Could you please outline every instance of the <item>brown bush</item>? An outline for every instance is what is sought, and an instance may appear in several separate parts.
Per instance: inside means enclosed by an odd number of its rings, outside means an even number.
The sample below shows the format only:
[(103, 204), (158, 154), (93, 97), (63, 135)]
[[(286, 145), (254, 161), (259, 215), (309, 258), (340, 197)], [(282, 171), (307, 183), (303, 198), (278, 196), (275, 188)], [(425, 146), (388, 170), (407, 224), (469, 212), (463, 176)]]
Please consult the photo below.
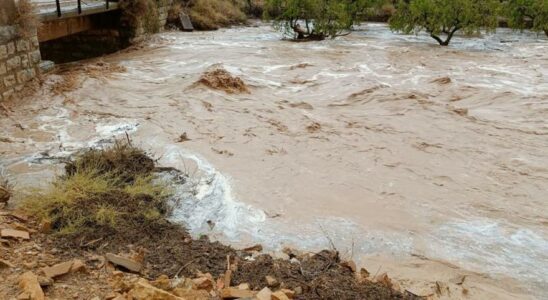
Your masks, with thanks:
[(249, 92), (248, 88), (241, 78), (234, 76), (227, 71), (221, 68), (218, 68), (205, 72), (199, 80), (198, 83), (202, 84), (208, 87), (213, 89), (222, 90), (228, 93), (236, 93)]
[(242, 24), (246, 22), (247, 18), (243, 10), (243, 2), (231, 0), (197, 0), (193, 1), (189, 11), (189, 15), (195, 28), (203, 30), (215, 30), (219, 28), (231, 25)]
[(129, 26), (134, 28), (139, 27), (143, 27), (146, 33), (157, 33), (160, 29), (158, 7), (155, 0), (122, 0), (119, 2), (119, 6), (122, 11), (122, 18)]

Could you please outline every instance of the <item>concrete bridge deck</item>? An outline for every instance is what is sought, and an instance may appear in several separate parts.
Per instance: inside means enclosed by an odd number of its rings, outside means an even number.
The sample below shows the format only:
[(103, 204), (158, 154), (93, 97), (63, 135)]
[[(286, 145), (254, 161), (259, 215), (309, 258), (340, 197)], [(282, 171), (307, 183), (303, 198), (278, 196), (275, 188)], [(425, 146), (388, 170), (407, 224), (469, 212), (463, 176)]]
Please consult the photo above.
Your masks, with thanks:
[(78, 9), (78, 0), (59, 0), (60, 14), (57, 8), (57, 4), (55, 0), (30, 0), (35, 4), (39, 16), (42, 22), (42, 26), (38, 30), (38, 38), (40, 42), (48, 41), (92, 29), (94, 25), (91, 18), (92, 16), (110, 12), (118, 9), (118, 3), (110, 0), (107, 5), (107, 0), (81, 0), (81, 10)]

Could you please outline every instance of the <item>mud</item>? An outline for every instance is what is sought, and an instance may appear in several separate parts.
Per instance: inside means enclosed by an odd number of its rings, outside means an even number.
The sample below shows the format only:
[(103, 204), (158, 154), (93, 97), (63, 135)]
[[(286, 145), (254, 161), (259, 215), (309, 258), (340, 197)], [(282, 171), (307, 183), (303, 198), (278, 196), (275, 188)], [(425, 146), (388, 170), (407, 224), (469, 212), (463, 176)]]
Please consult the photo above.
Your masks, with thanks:
[(249, 92), (248, 88), (241, 78), (234, 76), (227, 71), (221, 68), (213, 68), (213, 69), (204, 73), (199, 80), (198, 83), (210, 88), (224, 91), (228, 93), (238, 93)]
[[(127, 131), (133, 134), (136, 143), (155, 154), (163, 166), (175, 167), (195, 176), (177, 193), (187, 201), (172, 221), (183, 222), (193, 236), (205, 233), (234, 245), (262, 243), (269, 252), (292, 246), (316, 251), (327, 248), (330, 235), (343, 257), (350, 256), (371, 271), (387, 272), (405, 287), (423, 295), (436, 294), (438, 280), (451, 288), (450, 298), (460, 298), (465, 289), (468, 297), (478, 299), (546, 298), (548, 226), (544, 197), (548, 187), (547, 124), (547, 79), (546, 37), (532, 34), (517, 34), (504, 29), (476, 40), (457, 37), (451, 47), (439, 48), (426, 36), (404, 36), (392, 34), (384, 25), (367, 24), (360, 30), (344, 38), (308, 43), (285, 43), (269, 26), (238, 28), (202, 33), (166, 33), (143, 48), (106, 57), (107, 62), (122, 65), (126, 70), (105, 81), (90, 79), (64, 97), (44, 90), (8, 106), (11, 117), (0, 119), (1, 136), (13, 142), (0, 142), (2, 162), (17, 184), (16, 190), (41, 183), (60, 171), (56, 163), (79, 149), (102, 144)], [(205, 71), (217, 64), (249, 85), (250, 93), (231, 94), (208, 88), (192, 88)], [(45, 80), (47, 85), (60, 77), (54, 73)], [(184, 132), (189, 141), (175, 143)], [(461, 285), (454, 283), (464, 275), (467, 280)]]

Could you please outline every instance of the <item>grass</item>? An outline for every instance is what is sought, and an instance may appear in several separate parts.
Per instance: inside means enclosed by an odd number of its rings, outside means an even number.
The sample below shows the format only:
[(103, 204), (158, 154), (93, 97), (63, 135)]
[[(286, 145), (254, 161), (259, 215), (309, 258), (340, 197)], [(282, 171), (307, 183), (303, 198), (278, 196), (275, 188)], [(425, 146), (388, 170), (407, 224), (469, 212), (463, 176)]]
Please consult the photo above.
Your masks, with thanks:
[(7, 178), (3, 171), (0, 170), (0, 204), (5, 203), (7, 203), (11, 197), (13, 192), (13, 187), (9, 180)]
[(15, 20), (15, 24), (17, 25), (18, 31), (19, 36), (23, 38), (29, 38), (36, 35), (36, 30), (41, 24), (39, 19), (35, 11), (35, 7), (30, 0), (19, 0), (17, 3), (17, 8)]
[(168, 200), (171, 193), (169, 187), (156, 181), (153, 172), (155, 163), (143, 151), (127, 143), (117, 142), (114, 146), (101, 150), (91, 149), (79, 154), (65, 166), (66, 174), (57, 178), (47, 189), (35, 191), (23, 201), (21, 208), (27, 213), (35, 216), (41, 221), (47, 221), (51, 223), (54, 232), (61, 235), (85, 238), (95, 236), (101, 236), (126, 232), (137, 232), (148, 227), (152, 227), (165, 222), (165, 218), (170, 212)]
[(201, 30), (215, 30), (221, 27), (245, 23), (247, 19), (246, 15), (243, 11), (244, 6), (243, 2), (232, 0), (194, 0), (189, 10), (189, 15), (195, 28)]

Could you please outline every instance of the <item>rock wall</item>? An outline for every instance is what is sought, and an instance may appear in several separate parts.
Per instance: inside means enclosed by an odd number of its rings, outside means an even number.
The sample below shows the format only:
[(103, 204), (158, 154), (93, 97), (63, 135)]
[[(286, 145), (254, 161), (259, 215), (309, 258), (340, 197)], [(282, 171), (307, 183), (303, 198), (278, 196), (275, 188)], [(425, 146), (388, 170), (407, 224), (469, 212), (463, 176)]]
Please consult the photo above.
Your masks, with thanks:
[(38, 40), (36, 34), (29, 38), (20, 38), (14, 26), (0, 26), (0, 101), (7, 99), (15, 93), (22, 90), (27, 82), (36, 77), (39, 72), (39, 66), (41, 59)]
[(39, 66), (41, 59), (38, 40), (36, 32), (29, 37), (21, 37), (18, 32), (17, 27), (9, 24), (14, 22), (15, 8), (13, 0), (2, 0), (2, 5), (0, 12), (0, 101), (4, 100), (12, 96), (16, 92), (21, 91), (26, 83), (36, 77), (39, 72)]

